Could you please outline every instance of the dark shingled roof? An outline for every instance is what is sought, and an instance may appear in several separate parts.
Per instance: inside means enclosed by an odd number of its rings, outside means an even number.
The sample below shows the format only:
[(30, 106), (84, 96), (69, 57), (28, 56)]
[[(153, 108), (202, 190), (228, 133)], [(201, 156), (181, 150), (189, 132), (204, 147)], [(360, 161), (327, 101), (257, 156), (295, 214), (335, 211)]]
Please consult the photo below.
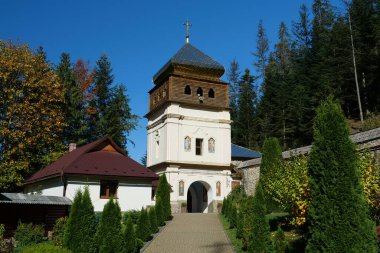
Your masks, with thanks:
[[(93, 142), (78, 148), (62, 156), (56, 161), (32, 175), (26, 182), (26, 184), (50, 178), (61, 176), (66, 174), (102, 176), (110, 176), (142, 178), (146, 178), (154, 180), (158, 178), (157, 174), (143, 166), (126, 155), (123, 150), (114, 143), (110, 137), (104, 137)], [(108, 145), (110, 145), (118, 152), (113, 152), (101, 150)]]
[(30, 204), (51, 205), (70, 205), (72, 204), (71, 200), (66, 197), (53, 196), (35, 195), (26, 194), (20, 193), (0, 193), (0, 203), (7, 204)]
[(193, 46), (189, 43), (187, 43), (154, 75), (153, 80), (154, 81), (167, 69), (171, 66), (180, 65), (185, 66), (189, 66), (206, 69), (215, 70), (219, 71), (222, 76), (225, 70), (223, 66), (201, 51)]
[(252, 159), (259, 158), (261, 157), (261, 153), (257, 152), (258, 151), (251, 150), (235, 144), (231, 144), (231, 155), (232, 159), (237, 158)]

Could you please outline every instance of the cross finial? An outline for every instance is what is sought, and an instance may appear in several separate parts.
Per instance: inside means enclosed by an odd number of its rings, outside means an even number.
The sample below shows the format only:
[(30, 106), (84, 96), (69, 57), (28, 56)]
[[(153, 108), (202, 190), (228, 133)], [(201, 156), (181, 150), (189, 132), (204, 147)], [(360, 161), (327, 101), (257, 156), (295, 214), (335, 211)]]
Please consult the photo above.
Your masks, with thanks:
[(190, 22), (187, 20), (183, 25), (187, 26), (186, 27), (186, 44), (190, 43), (189, 42), (189, 32), (190, 26), (192, 26), (191, 22)]

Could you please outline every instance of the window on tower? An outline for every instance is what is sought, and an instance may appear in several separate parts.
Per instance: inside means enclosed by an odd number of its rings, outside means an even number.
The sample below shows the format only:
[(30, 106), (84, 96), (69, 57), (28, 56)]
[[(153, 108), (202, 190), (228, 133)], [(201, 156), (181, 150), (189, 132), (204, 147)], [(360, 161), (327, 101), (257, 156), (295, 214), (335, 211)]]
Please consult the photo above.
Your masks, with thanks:
[(196, 139), (196, 155), (202, 155), (202, 149), (203, 139)]
[(218, 181), (216, 184), (216, 196), (221, 196), (221, 183)]
[(184, 196), (184, 182), (182, 179), (179, 183), (179, 196)]
[(215, 140), (212, 138), (211, 137), (208, 141), (208, 149), (209, 153), (215, 153)]
[(184, 94), (189, 95), (191, 95), (191, 89), (189, 85), (186, 85), (184, 92)]
[(201, 87), (200, 86), (197, 90), (197, 95), (201, 97), (203, 96), (203, 91)]
[(210, 89), (208, 93), (208, 97), (211, 98), (215, 98), (215, 93), (213, 89)]

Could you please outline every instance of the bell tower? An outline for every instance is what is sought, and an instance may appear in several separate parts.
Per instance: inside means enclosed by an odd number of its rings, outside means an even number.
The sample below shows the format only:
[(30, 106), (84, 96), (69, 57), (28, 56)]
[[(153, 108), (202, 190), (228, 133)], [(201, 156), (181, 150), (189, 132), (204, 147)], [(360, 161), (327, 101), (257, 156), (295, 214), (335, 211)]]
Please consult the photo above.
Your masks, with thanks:
[(165, 173), (168, 180), (172, 187), (171, 197), (172, 211), (179, 212), (181, 205), (186, 207), (188, 212), (217, 212), (217, 204), (231, 191), (231, 179), (230, 175), (231, 161), (231, 135), (228, 93), (229, 85), (220, 79), (225, 71), (223, 66), (190, 44), (187, 36), (187, 42), (153, 77), (154, 86), (149, 92), (149, 111), (146, 115), (148, 122), (147, 166), (159, 174)]

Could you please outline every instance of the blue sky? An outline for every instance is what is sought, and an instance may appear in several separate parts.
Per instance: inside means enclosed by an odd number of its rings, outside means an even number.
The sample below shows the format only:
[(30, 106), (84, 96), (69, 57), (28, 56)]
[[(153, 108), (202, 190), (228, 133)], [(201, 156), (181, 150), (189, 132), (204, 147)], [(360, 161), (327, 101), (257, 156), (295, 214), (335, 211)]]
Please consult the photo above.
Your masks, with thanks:
[(123, 83), (127, 87), (132, 111), (141, 117), (138, 129), (131, 133), (130, 137), (136, 145), (128, 145), (130, 156), (139, 162), (146, 149), (146, 119), (142, 117), (148, 112), (148, 92), (153, 86), (152, 77), (185, 42), (185, 28), (182, 24), (188, 19), (193, 23), (190, 32), (190, 43), (222, 64), (227, 69), (231, 60), (235, 58), (239, 63), (242, 69), (247, 68), (253, 70), (253, 57), (251, 53), (255, 50), (257, 25), (262, 18), (272, 47), (276, 42), (278, 26), (282, 20), (290, 27), (292, 20), (297, 20), (299, 7), (303, 3), (310, 7), (312, 0), (260, 0), (228, 1), (224, 0), (166, 1), (124, 1), (118, 0), (108, 1), (94, 0), (90, 1), (26, 0), (0, 0), (0, 39), (6, 40), (11, 39), (16, 42), (27, 43), (33, 48), (43, 46), (51, 63), (58, 63), (61, 52), (69, 52), (73, 61), (80, 59), (89, 60), (92, 67), (103, 52), (107, 54), (111, 62), (116, 84)]

